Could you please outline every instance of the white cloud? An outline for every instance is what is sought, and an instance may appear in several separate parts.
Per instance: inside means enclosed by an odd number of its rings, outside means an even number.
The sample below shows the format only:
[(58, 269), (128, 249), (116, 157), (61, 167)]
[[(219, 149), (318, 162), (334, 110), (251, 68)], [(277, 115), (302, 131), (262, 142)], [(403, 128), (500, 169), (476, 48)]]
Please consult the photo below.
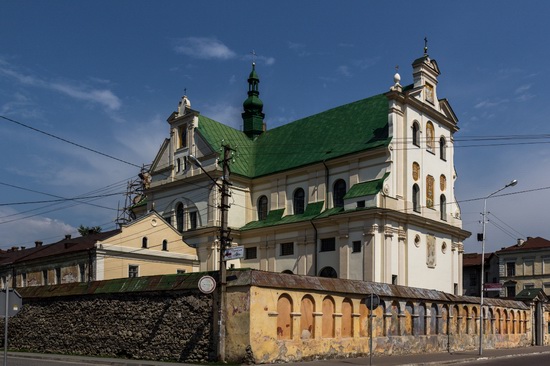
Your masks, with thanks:
[[(9, 208), (0, 208), (0, 249), (6, 249), (15, 246), (25, 246), (30, 247), (37, 240), (42, 240), (46, 244), (62, 240), (65, 234), (73, 234), (78, 231), (75, 227), (58, 220), (42, 216), (29, 217), (23, 218), (24, 216), (17, 217), (17, 211)], [(3, 224), (3, 223), (11, 220), (11, 222)]]
[(50, 84), (50, 88), (75, 99), (83, 100), (84, 101), (97, 103), (106, 107), (111, 110), (118, 110), (121, 105), (120, 99), (109, 90), (80, 90), (77, 88), (67, 84), (53, 83)]
[(175, 52), (200, 59), (219, 59), (224, 60), (233, 58), (237, 55), (223, 43), (215, 38), (197, 37), (188, 37), (183, 39), (179, 40), (179, 44), (174, 47)]
[(233, 105), (225, 103), (220, 103), (213, 105), (207, 105), (203, 108), (204, 110), (204, 115), (216, 121), (223, 123), (232, 127), (239, 130), (242, 130), (242, 120), (241, 113), (242, 111), (240, 107), (236, 107)]
[(120, 99), (111, 91), (107, 89), (97, 89), (87, 86), (83, 86), (79, 87), (66, 83), (53, 82), (41, 79), (32, 75), (26, 75), (17, 71), (6, 62), (0, 60), (0, 74), (10, 77), (25, 85), (47, 89), (55, 91), (75, 99), (82, 100), (88, 102), (96, 103), (110, 110), (118, 110), (121, 105)]
[(344, 76), (349, 77), (351, 76), (351, 72), (349, 66), (345, 65), (342, 65), (338, 67), (337, 70), (338, 73)]
[(507, 103), (510, 101), (507, 99), (495, 99), (493, 100), (487, 99), (477, 103), (477, 104), (473, 107), (477, 109), (482, 108), (490, 108), (498, 106), (505, 103)]

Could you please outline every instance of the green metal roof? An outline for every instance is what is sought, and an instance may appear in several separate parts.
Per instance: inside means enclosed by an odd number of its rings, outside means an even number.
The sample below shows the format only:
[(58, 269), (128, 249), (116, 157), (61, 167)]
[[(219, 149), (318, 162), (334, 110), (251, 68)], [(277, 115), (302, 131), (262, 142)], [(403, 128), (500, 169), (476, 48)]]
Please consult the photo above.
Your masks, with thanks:
[(222, 144), (229, 144), (236, 152), (235, 160), (231, 165), (232, 173), (252, 178), (263, 176), (320, 162), (358, 152), (388, 145), (391, 139), (388, 133), (388, 101), (384, 93), (372, 97), (334, 108), (324, 112), (298, 120), (264, 132), (255, 139), (250, 139), (242, 132), (203, 116), (199, 116), (198, 132), (204, 138), (214, 151), (220, 151)]
[(349, 190), (344, 197), (344, 199), (348, 199), (352, 198), (368, 196), (377, 194), (383, 187), (383, 183), (388, 176), (390, 174), (386, 172), (382, 178), (355, 184)]
[(282, 216), (284, 212), (284, 209), (273, 210), (269, 212), (268, 216), (265, 220), (253, 221), (240, 228), (240, 230), (247, 230), (260, 228), (283, 224), (305, 221), (310, 220), (314, 218), (320, 214), (322, 209), (324, 205), (324, 201), (319, 201), (317, 202), (309, 203), (306, 208), (303, 214), (292, 215)]

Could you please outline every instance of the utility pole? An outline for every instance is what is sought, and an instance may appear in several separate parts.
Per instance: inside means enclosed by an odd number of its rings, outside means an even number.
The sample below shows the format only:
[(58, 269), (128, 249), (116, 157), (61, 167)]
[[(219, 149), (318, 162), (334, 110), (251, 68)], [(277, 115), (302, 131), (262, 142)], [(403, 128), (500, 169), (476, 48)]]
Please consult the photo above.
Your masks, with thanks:
[(229, 237), (230, 232), (228, 228), (228, 221), (227, 212), (229, 208), (229, 198), (230, 194), (228, 190), (230, 171), (229, 165), (231, 158), (231, 148), (227, 145), (223, 145), (223, 158), (222, 162), (223, 168), (222, 180), (220, 189), (221, 193), (220, 218), (219, 249), (219, 280), (220, 284), (219, 311), (219, 329), (218, 352), (218, 362), (225, 362), (225, 349), (226, 331), (225, 327), (226, 321), (226, 287), (227, 283), (226, 276), (226, 266), (225, 251), (232, 241)]
[(217, 356), (218, 362), (225, 363), (225, 349), (226, 331), (225, 327), (226, 319), (226, 286), (227, 282), (226, 275), (226, 267), (225, 252), (227, 248), (232, 243), (232, 238), (229, 237), (230, 231), (228, 227), (227, 212), (229, 208), (229, 201), (230, 193), (228, 187), (231, 183), (229, 182), (230, 170), (229, 166), (231, 159), (232, 150), (229, 145), (223, 145), (223, 158), (221, 162), (223, 166), (223, 171), (221, 179), (221, 184), (209, 174), (195, 156), (189, 155), (189, 160), (203, 171), (216, 186), (220, 189), (221, 197), (221, 201), (219, 206), (220, 212), (219, 247), (219, 268), (218, 273), (219, 277), (218, 282), (219, 293), (218, 306), (218, 339)]

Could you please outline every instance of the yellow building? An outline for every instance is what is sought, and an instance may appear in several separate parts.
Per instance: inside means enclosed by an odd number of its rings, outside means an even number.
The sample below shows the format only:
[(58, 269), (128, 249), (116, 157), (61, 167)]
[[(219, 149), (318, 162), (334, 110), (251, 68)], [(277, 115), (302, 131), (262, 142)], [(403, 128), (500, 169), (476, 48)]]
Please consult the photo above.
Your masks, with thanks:
[(5, 287), (6, 281), (10, 281), (10, 287), (22, 287), (59, 284), (151, 275), (181, 273), (198, 271), (199, 265), (196, 250), (184, 242), (181, 234), (165, 221), (154, 211), (140, 218), (115, 230), (73, 238), (67, 234), (63, 240), (45, 245), (37, 240), (34, 248), (13, 248), (0, 254), (0, 271), (1, 287)]

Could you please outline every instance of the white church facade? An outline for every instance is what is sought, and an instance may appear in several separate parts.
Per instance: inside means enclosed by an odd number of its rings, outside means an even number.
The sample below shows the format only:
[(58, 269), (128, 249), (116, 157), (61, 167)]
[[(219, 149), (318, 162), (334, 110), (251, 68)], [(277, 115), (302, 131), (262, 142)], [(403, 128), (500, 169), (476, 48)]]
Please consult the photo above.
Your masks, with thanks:
[[(454, 193), (455, 173), (453, 140), (458, 120), (446, 99), (438, 99), (437, 86), (440, 72), (436, 62), (426, 53), (413, 62), (413, 84), (401, 87), (399, 74), (394, 75), (394, 84), (389, 91), (304, 118), (270, 130), (265, 128), (263, 104), (259, 97), (259, 78), (253, 65), (248, 81), (248, 96), (243, 105), (243, 131), (237, 130), (207, 117), (192, 109), (189, 100), (184, 96), (175, 112), (168, 118), (169, 136), (162, 145), (150, 169), (151, 182), (146, 192), (148, 210), (154, 210), (183, 234), (185, 242), (197, 249), (201, 271), (217, 269), (219, 261), (220, 193), (219, 187), (222, 177), (223, 146), (228, 146), (235, 152), (230, 162), (230, 195), (227, 216), (232, 246), (244, 246), (244, 257), (227, 261), (228, 266), (316, 276), (372, 281), (439, 290), (462, 295), (462, 270), (463, 240), (471, 234), (463, 229)], [(191, 163), (190, 157), (198, 159), (205, 171)]]

